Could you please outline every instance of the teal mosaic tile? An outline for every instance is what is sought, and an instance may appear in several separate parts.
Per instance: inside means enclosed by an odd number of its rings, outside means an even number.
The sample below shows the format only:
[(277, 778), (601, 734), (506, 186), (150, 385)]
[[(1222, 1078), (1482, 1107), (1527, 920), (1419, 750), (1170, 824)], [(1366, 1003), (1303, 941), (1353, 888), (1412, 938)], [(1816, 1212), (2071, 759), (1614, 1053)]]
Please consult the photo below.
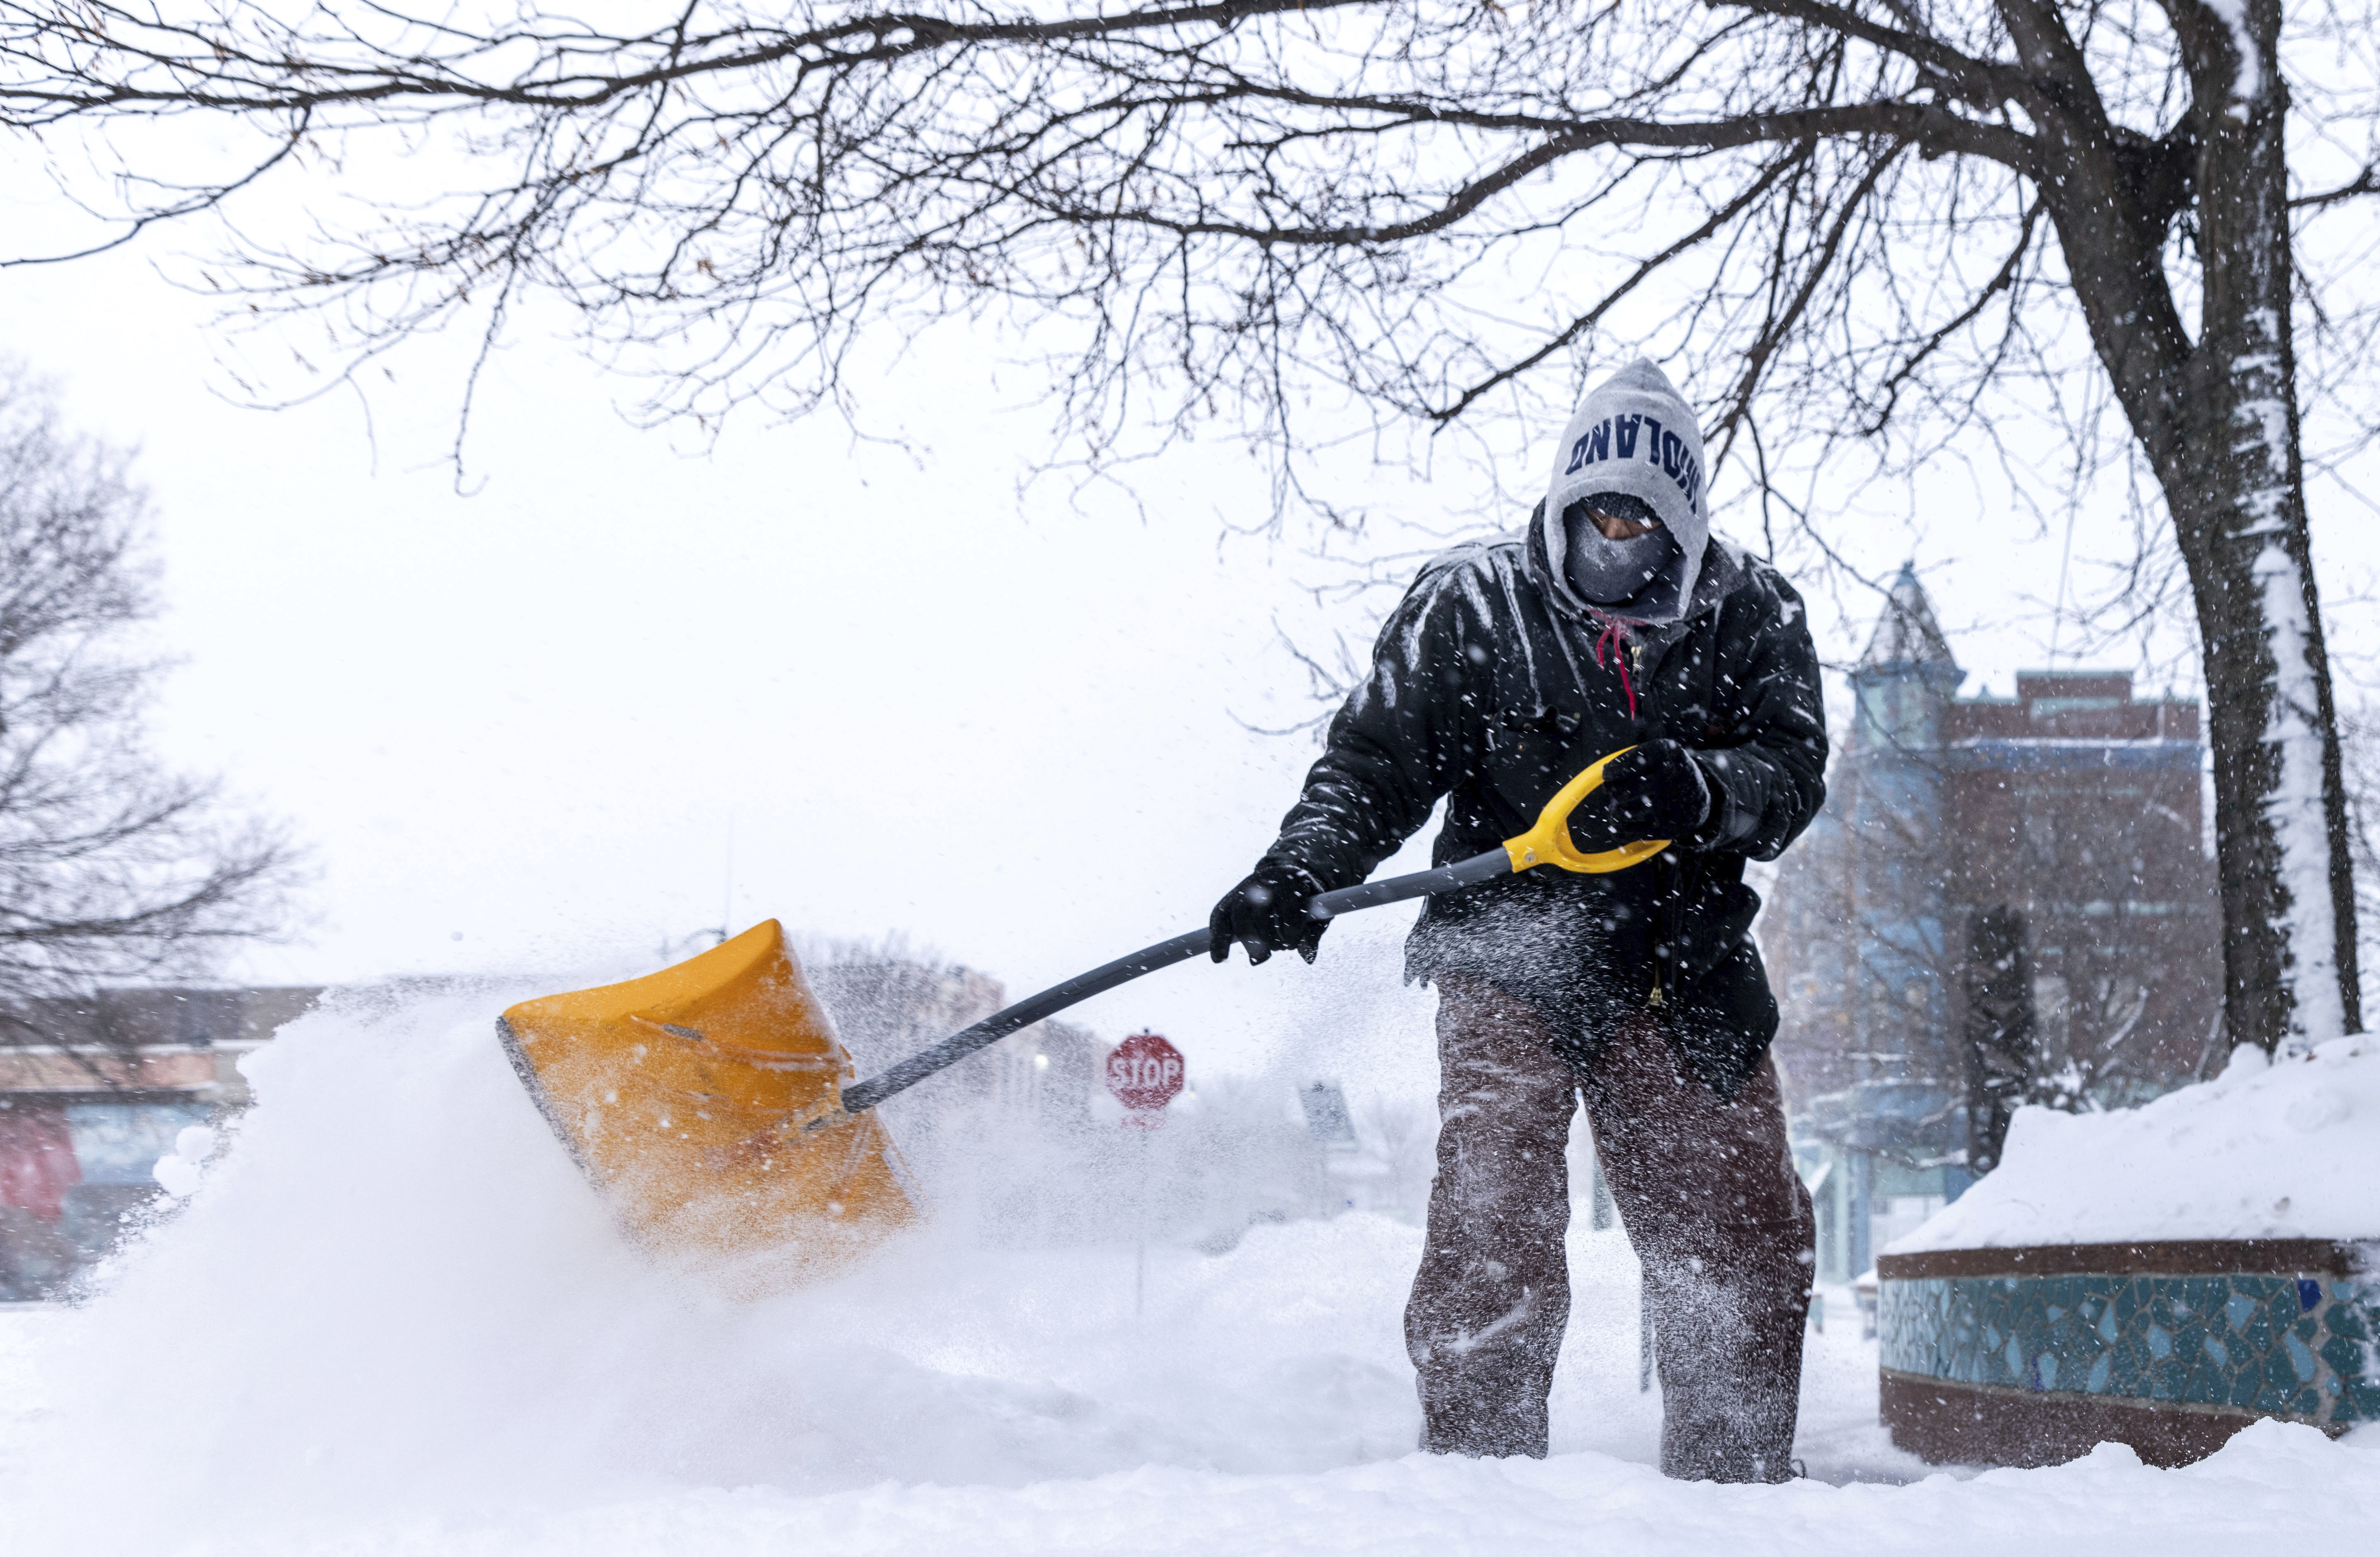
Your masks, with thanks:
[(1882, 1282), (1878, 1322), (1882, 1366), (1896, 1371), (1964, 1383), (2131, 1399), (2227, 1406), (2318, 1423), (2380, 1422), (2380, 1282), (2289, 1275), (1987, 1277)]

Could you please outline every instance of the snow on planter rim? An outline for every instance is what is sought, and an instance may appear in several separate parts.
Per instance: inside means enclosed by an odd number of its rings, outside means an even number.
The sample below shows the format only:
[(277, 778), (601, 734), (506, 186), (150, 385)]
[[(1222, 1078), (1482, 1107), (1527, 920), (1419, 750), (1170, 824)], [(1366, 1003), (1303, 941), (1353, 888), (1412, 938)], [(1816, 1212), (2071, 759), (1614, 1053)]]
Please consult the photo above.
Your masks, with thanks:
[(2241, 1047), (2220, 1076), (2130, 1110), (2075, 1115), (2041, 1108), (2021, 1109), (2010, 1125), (2001, 1165), (1934, 1218), (1880, 1252), (1901, 1255), (1949, 1249), (2145, 1241), (2273, 1238), (2380, 1240), (2380, 1040), (2365, 1036), (2327, 1040), (2302, 1056), (2270, 1063), (2261, 1051)]

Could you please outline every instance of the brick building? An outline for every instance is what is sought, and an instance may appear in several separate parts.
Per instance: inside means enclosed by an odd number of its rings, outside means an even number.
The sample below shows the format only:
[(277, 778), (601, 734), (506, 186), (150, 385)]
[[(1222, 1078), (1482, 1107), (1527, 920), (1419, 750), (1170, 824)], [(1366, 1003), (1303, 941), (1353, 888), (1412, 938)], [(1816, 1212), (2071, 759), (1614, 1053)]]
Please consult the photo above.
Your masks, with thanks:
[(1828, 807), (1804, 841), (1784, 858), (1759, 934), (1784, 1011), (1777, 1052), (1795, 1118), (1797, 1144), (1821, 1209), (1822, 1269), (1837, 1280), (1868, 1268), (1874, 1247), (1903, 1232), (1966, 1186), (1973, 1082), (1974, 937), (1985, 913), (2015, 929), (2024, 1074), (2015, 1085), (2025, 1099), (2062, 1106), (2127, 1106), (2198, 1077), (2220, 1056), (2219, 910), (2214, 865), (2204, 843), (2200, 712), (2193, 700), (2136, 698), (2128, 673), (2093, 670), (2020, 672), (2012, 698), (1958, 697), (1963, 678), (1913, 571), (1902, 569), (1866, 651), (1851, 671), (1852, 726), (1830, 773)]

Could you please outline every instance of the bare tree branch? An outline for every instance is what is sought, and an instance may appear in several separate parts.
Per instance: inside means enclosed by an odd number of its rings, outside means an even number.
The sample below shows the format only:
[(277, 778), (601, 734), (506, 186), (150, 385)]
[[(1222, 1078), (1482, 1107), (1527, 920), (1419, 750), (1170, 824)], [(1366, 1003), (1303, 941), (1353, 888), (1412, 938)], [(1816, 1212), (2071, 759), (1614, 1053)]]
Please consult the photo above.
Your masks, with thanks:
[[(2353, 882), (2308, 519), (2303, 418), (2318, 419), (2317, 471), (2380, 436), (2369, 379), (2380, 313), (2322, 224), (2373, 191), (2380, 112), (2371, 14), (2286, 11), (2282, 0), (1552, 0), (1523, 9), (1457, 0), (1275, 0), (1101, 8), (1059, 0), (1025, 14), (954, 0), (886, 12), (820, 0), (683, 0), (613, 30), (538, 5), (416, 16), (374, 0), (326, 0), (285, 17), (241, 0), (136, 10), (118, 0), (0, 0), (0, 125), (95, 152), (119, 176), (84, 202), (138, 231), (214, 213), (259, 180), (343, 170), (305, 222), (234, 234), (225, 271), (200, 273), (243, 325), (326, 331), (332, 365), (253, 389), (261, 403), (316, 395), (409, 338), (461, 326), (478, 342), (464, 396), (523, 309), (560, 309), (596, 358), (649, 383), (638, 420), (863, 412), (862, 343), (914, 339), (950, 320), (996, 317), (1039, 353), (1062, 468), (1097, 480), (1218, 430), (1270, 457), (1275, 527), (1298, 505), (1328, 534), (1351, 533), (1365, 513), (1336, 495), (1348, 462), (1424, 465), (1457, 438), (1496, 470), (1530, 427), (1559, 420), (1590, 371), (1644, 350), (1678, 365), (1712, 431), (1714, 492), (1830, 585), (1851, 576), (1839, 511), (1852, 494), (1970, 478), (2016, 514), (2070, 513), (2100, 479), (2153, 483), (2167, 529), (2133, 523), (2133, 541), (2183, 564), (2210, 696), (2233, 1036), (2259, 1043), (2356, 1024)], [(2107, 621), (2162, 608), (2172, 570), (2140, 557), (2108, 570)], [(2321, 793), (2318, 823), (2267, 802)]]

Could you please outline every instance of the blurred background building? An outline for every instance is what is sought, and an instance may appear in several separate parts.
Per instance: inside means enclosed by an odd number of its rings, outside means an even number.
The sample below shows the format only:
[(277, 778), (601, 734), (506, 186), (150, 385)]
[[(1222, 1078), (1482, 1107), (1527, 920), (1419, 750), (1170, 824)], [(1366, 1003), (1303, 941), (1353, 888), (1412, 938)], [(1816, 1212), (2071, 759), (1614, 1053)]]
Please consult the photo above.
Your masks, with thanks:
[(114, 1247), (126, 1222), (162, 1193), (152, 1171), (158, 1159), (172, 1152), (179, 1131), (246, 1106), (249, 1093), (237, 1061), (316, 1002), (320, 989), (149, 989), (103, 990), (88, 1000), (36, 1000), (7, 1009), (0, 1045), (0, 1302), (35, 1298), (68, 1283)]
[(1996, 1162), (2010, 1111), (2022, 1102), (2073, 1109), (2132, 1105), (2207, 1074), (2221, 1057), (2219, 919), (2215, 867), (2204, 835), (2199, 706), (2170, 696), (2138, 700), (2127, 672), (2079, 670), (2019, 672), (2012, 698), (1958, 697), (1963, 678), (1914, 572), (1904, 566), (1850, 680), (1851, 726), (1830, 772), (1828, 803), (1806, 837), (1783, 857), (1758, 933), (1784, 1015), (1777, 1047), (1802, 1167), (1819, 1208), (1820, 1276), (1841, 1281), (1868, 1269), (1876, 1248), (1916, 1226)]

